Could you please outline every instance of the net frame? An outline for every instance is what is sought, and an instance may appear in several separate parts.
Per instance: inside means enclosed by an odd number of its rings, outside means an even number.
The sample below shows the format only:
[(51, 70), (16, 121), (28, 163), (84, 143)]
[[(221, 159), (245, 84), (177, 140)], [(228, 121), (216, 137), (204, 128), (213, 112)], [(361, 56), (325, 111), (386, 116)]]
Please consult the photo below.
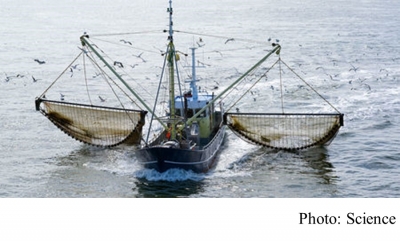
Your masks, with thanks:
[[(142, 139), (142, 128), (145, 123), (145, 117), (147, 111), (91, 105), (49, 100), (39, 98), (35, 100), (36, 108), (56, 126), (65, 133), (75, 139), (84, 143), (91, 145), (103, 147), (110, 147), (122, 144), (135, 145), (139, 145)], [(61, 114), (55, 110), (59, 107), (75, 111), (75, 113)], [(112, 126), (119, 126), (113, 130), (111, 125), (107, 126), (106, 123), (112, 123), (112, 121), (104, 118), (115, 116), (114, 122), (118, 123)], [(78, 117), (75, 120), (72, 116)], [(82, 115), (83, 111), (87, 114)]]
[[(280, 150), (300, 150), (310, 148), (316, 146), (329, 145), (338, 132), (343, 123), (344, 114), (338, 113), (318, 113), (314, 114), (306, 113), (224, 113), (224, 124), (228, 126), (237, 136), (246, 141), (251, 143), (270, 148)], [(234, 118), (236, 117), (242, 117), (249, 118), (254, 120), (259, 119), (259, 124), (264, 123), (264, 129), (261, 129), (257, 132), (245, 126)], [(313, 133), (307, 132), (307, 127), (310, 131), (314, 125), (314, 129), (323, 123), (318, 118), (326, 118), (327, 122), (329, 118), (331, 123), (326, 123)], [(267, 122), (271, 120), (275, 122), (272, 124)], [(275, 131), (270, 131), (274, 128), (278, 129)], [(254, 121), (250, 125), (255, 124)]]

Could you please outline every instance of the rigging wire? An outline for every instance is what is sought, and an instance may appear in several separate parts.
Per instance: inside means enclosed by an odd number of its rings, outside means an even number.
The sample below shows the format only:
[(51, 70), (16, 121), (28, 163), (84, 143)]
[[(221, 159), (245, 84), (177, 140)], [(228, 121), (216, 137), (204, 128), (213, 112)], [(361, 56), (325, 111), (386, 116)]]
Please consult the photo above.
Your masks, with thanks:
[(308, 83), (300, 76), (291, 68), (284, 62), (285, 61), (279, 60), (293, 73), (302, 81), (312, 90), (321, 98), (330, 106), (337, 112), (340, 113), (339, 110), (338, 110), (325, 98), (320, 94)]
[(205, 36), (217, 38), (224, 39), (232, 39), (240, 41), (252, 43), (265, 44), (265, 42), (264, 41), (260, 41), (248, 39), (242, 38), (234, 38), (225, 36), (200, 33), (192, 32), (188, 31), (174, 30), (174, 32), (182, 33), (187, 34), (195, 35), (200, 36)]
[(278, 60), (279, 64), (279, 70), (280, 84), (280, 88), (281, 100), (281, 104), (282, 114), (284, 114), (284, 110), (283, 97), (283, 86), (282, 75), (281, 60), (280, 55)]
[[(258, 80), (255, 81), (253, 85), (249, 88), (239, 97), (237, 101), (232, 104), (229, 109), (226, 110), (226, 112), (229, 112), (233, 107), (234, 106), (251, 90), (262, 78), (266, 77), (268, 72), (274, 67), (279, 60), (278, 60), (269, 68), (268, 69), (268, 70), (261, 75)], [(226, 95), (228, 96), (230, 93), (230, 92)]]
[[(154, 96), (149, 92), (147, 88), (144, 87), (138, 82), (135, 83), (150, 97)], [(103, 51), (96, 45), (95, 45), (104, 55), (105, 58), (106, 56), (109, 60), (113, 61), (113, 59)], [(122, 70), (122, 72), (132, 79), (134, 79), (131, 75), (124, 70)], [(115, 44), (120, 45), (119, 43), (111, 42), (109, 42)], [(122, 45), (126, 47), (128, 46), (124, 45)], [(92, 41), (91, 41), (92, 43), (94, 42)], [(152, 52), (155, 53), (155, 51)], [(106, 42), (108, 42), (107, 40)]]
[(126, 48), (129, 48), (142, 51), (153, 53), (157, 53), (158, 54), (159, 52), (154, 50), (150, 50), (141, 48), (133, 47), (135, 46), (128, 45), (113, 41), (109, 40), (107, 40), (99, 38), (95, 38), (91, 37), (91, 39), (93, 39), (97, 41), (104, 42), (115, 45), (120, 46), (122, 46)]
[(62, 77), (69, 68), (71, 68), (72, 64), (84, 53), (82, 52), (80, 52), (80, 54), (66, 67), (64, 71), (61, 72), (61, 73), (50, 85), (40, 96), (41, 97), (43, 97), (52, 86)]
[[(157, 105), (158, 106), (157, 102), (158, 102), (159, 95), (162, 84), (162, 82), (164, 74), (166, 63), (167, 57), (167, 53), (165, 56), (163, 65), (158, 87), (156, 97), (153, 108), (153, 113), (155, 113), (156, 109)], [(154, 118), (154, 115), (151, 115), (150, 126), (149, 125), (147, 137), (145, 143), (145, 145), (148, 145), (148, 143), (150, 135), (150, 131), (152, 131), (152, 126)], [(166, 52), (168, 52), (169, 45), (168, 44)]]
[[(117, 93), (108, 80), (109, 80), (117, 87), (118, 87), (121, 92), (134, 104), (139, 108), (142, 109), (130, 96), (127, 92), (122, 89), (104, 70), (99, 65), (94, 59), (93, 57), (87, 56), (91, 61), (92, 65), (98, 69), (103, 78), (103, 80), (107, 83), (122, 107), (125, 108), (125, 107)], [(86, 75), (85, 78), (86, 80)], [(89, 98), (90, 100), (90, 97)]]
[(92, 36), (98, 37), (109, 36), (115, 36), (132, 35), (140, 34), (153, 33), (158, 33), (166, 31), (164, 30), (146, 30), (148, 31), (133, 32), (117, 33), (101, 34), (95, 34), (89, 36), (93, 37)]
[(84, 73), (85, 84), (88, 97), (90, 104), (93, 105), (92, 100), (91, 102), (91, 97), (89, 91), (87, 78), (86, 65), (85, 59), (85, 55), (83, 55), (83, 59)]

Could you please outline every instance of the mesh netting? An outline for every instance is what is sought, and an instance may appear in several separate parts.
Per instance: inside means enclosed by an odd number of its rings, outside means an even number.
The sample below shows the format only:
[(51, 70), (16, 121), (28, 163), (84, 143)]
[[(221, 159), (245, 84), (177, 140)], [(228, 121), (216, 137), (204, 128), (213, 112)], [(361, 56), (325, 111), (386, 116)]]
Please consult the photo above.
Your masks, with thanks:
[(142, 135), (142, 127), (144, 124), (144, 117), (146, 113), (143, 111), (85, 105), (70, 103), (53, 101), (41, 100), (39, 103), (41, 112), (59, 128), (67, 134), (76, 139), (85, 143), (93, 145), (106, 147), (113, 146), (124, 143), (134, 145), (140, 143)]
[(298, 150), (320, 145), (327, 145), (335, 136), (339, 129), (343, 124), (343, 114), (263, 114), (227, 113), (225, 116), (225, 122), (235, 134), (250, 142), (271, 148), (286, 150)]

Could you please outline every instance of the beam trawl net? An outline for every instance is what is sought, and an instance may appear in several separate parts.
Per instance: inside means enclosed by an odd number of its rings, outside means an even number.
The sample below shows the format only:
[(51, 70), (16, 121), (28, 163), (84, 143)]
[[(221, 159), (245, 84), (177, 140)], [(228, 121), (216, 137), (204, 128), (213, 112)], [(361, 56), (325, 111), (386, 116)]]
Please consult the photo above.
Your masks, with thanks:
[(343, 114), (263, 114), (241, 113), (225, 113), (225, 121), (232, 131), (244, 140), (260, 145), (275, 149), (288, 150), (297, 150), (309, 148), (315, 146), (328, 145), (335, 136), (340, 128), (343, 124)]
[(124, 143), (134, 145), (139, 144), (142, 137), (142, 127), (144, 124), (144, 117), (146, 112), (142, 111), (125, 109), (96, 106), (92, 106), (72, 103), (42, 100), (39, 104), (41, 113), (43, 114), (52, 122), (65, 133), (78, 140), (91, 145), (108, 147)]

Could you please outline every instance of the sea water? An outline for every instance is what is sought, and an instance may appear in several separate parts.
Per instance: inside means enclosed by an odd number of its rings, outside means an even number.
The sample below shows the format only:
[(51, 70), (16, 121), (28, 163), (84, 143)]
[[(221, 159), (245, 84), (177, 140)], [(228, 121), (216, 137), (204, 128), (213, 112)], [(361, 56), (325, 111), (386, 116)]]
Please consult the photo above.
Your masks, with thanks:
[[(87, 146), (72, 139), (60, 131), (35, 110), (34, 99), (43, 92), (78, 52), (79, 38), (83, 33), (107, 33), (166, 28), (168, 23), (167, 1), (98, 1), (2, 0), (0, 11), (0, 92), (1, 100), (0, 141), (0, 197), (400, 197), (400, 191), (400, 124), (400, 30), (399, 2), (386, 0), (343, 1), (331, 0), (282, 1), (250, 0), (245, 2), (236, 0), (208, 1), (174, 1), (174, 24), (176, 29), (220, 35), (280, 41), (285, 61), (304, 73), (305, 78), (317, 79), (322, 92), (336, 108), (345, 114), (344, 126), (330, 146), (301, 152), (273, 151), (246, 143), (229, 131), (218, 158), (218, 165), (210, 173), (200, 174), (175, 169), (161, 174), (137, 165), (134, 150), (124, 147), (107, 149)], [(45, 64), (38, 64), (34, 59), (45, 60)]]

